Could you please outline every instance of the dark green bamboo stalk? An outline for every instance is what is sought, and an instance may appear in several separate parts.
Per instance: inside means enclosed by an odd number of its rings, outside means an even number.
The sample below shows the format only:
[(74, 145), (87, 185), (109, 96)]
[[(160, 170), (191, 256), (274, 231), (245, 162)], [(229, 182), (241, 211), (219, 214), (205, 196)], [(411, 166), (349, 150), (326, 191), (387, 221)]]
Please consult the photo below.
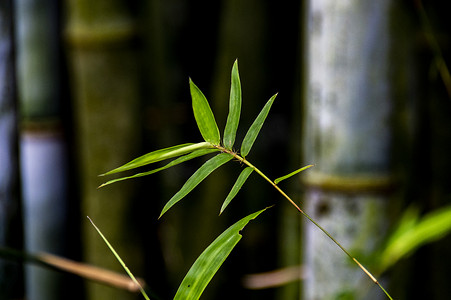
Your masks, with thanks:
[[(99, 174), (103, 173), (113, 165), (118, 165), (135, 155), (139, 149), (140, 129), (139, 61), (134, 42), (137, 36), (135, 24), (127, 1), (87, 1), (68, 1), (67, 8), (68, 21), (66, 34), (72, 80), (71, 85), (73, 93), (78, 149), (80, 164), (80, 178), (82, 194), (82, 214), (90, 216), (103, 230), (119, 253), (128, 260), (130, 266), (138, 275), (142, 274), (142, 264), (140, 246), (136, 239), (144, 237), (133, 234), (136, 230), (132, 212), (138, 212), (135, 208), (136, 185), (116, 186), (107, 189), (97, 190)], [(91, 264), (119, 271), (121, 267), (112, 255), (105, 255), (108, 250), (90, 224), (84, 219), (82, 234), (84, 260)], [(88, 298), (97, 300), (118, 298), (123, 299), (131, 299), (137, 296), (93, 284), (87, 284)]]
[[(13, 10), (12, 5), (13, 1), (2, 1), (0, 4), (0, 146), (0, 161), (2, 165), (0, 169), (0, 244), (11, 247), (22, 248), (22, 240), (21, 209), (19, 193), (18, 137), (17, 124), (18, 114), (17, 110), (14, 56), (13, 19)], [(16, 299), (23, 297), (23, 271), (21, 266), (4, 260), (0, 260), (0, 299)]]
[[(241, 113), (239, 127), (246, 127), (250, 124), (264, 104), (267, 94), (262, 88), (268, 80), (266, 59), (266, 53), (260, 50), (266, 47), (267, 35), (265, 35), (269, 22), (267, 4), (260, 1), (246, 1), (222, 1), (218, 26), (218, 35), (217, 40), (211, 42), (218, 44), (214, 65), (214, 74), (211, 84), (211, 95), (209, 99), (221, 130), (225, 127), (229, 107), (229, 95), (231, 87), (230, 76), (233, 61), (238, 58), (239, 64), (240, 75), (242, 79), (242, 98), (245, 104), (243, 111), (251, 112), (247, 114)], [(216, 223), (218, 229), (234, 219), (234, 215), (251, 207), (258, 207), (265, 201), (264, 182), (256, 181), (252, 192), (244, 188), (238, 196), (242, 198), (229, 206), (219, 219), (210, 212), (218, 209), (210, 199), (225, 196), (234, 182), (235, 173), (229, 169), (224, 169), (220, 176), (210, 178), (209, 184), (204, 187), (201, 206), (206, 209), (206, 223)], [(255, 258), (261, 249), (249, 244), (244, 244), (244, 256), (241, 261), (231, 262), (229, 273), (244, 272), (257, 269), (256, 264), (260, 270), (269, 269), (273, 266), (272, 261), (261, 261), (245, 258), (250, 257)], [(239, 289), (231, 289), (224, 295), (223, 285), (229, 283), (231, 276), (218, 277), (219, 284), (215, 285), (214, 280), (212, 287), (222, 296), (231, 298), (236, 293), (246, 292)], [(265, 235), (265, 250), (269, 254), (272, 243), (270, 242), (271, 236), (264, 233), (267, 229), (263, 223), (257, 223), (252, 229), (255, 235)], [(243, 136), (238, 136), (233, 147), (238, 150)], [(210, 299), (220, 297), (211, 293)], [(255, 151), (253, 156), (258, 155), (259, 151)]]
[[(426, 53), (426, 58), (419, 62), (423, 70), (429, 70), (421, 73), (421, 82), (424, 87), (424, 97), (418, 107), (419, 128), (418, 133), (415, 137), (416, 153), (417, 160), (422, 160), (422, 165), (412, 164), (412, 186), (410, 194), (423, 209), (429, 213), (444, 206), (449, 205), (451, 188), (449, 183), (451, 179), (449, 169), (451, 165), (451, 133), (450, 129), (451, 101), (451, 80), (449, 72), (450, 54), (447, 37), (449, 36), (449, 22), (444, 4), (418, 0), (414, 1), (417, 14), (421, 25), (420, 29), (425, 38), (425, 43), (421, 43), (421, 53)], [(405, 298), (421, 297), (436, 298), (448, 298), (451, 294), (451, 287), (447, 279), (447, 272), (451, 267), (451, 261), (447, 259), (451, 245), (451, 239), (449, 235), (438, 241), (425, 247), (410, 257), (407, 266), (409, 275), (408, 285), (404, 285)], [(419, 272), (424, 273), (423, 280), (415, 276)]]

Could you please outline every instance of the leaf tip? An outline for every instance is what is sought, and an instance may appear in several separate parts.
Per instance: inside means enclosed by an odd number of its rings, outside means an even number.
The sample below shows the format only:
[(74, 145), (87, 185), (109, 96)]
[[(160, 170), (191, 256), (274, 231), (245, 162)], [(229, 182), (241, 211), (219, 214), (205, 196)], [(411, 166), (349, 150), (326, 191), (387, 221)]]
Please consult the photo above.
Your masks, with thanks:
[(166, 213), (169, 208), (168, 208), (165, 206), (162, 211), (161, 211), (159, 216), (158, 216), (157, 220), (160, 220), (165, 213)]
[(219, 216), (221, 216), (224, 211), (226, 207), (224, 206), (221, 207), (218, 217)]

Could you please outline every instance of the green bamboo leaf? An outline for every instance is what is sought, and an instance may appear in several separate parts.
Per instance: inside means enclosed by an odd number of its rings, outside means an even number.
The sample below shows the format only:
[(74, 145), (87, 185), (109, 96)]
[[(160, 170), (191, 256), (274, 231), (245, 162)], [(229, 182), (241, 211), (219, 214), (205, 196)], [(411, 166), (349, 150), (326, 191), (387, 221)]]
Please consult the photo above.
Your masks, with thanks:
[(195, 118), (197, 124), (201, 134), (205, 141), (215, 145), (220, 145), (220, 135), (218, 127), (215, 118), (206, 98), (199, 88), (195, 85), (191, 79), (189, 79), (192, 102), (193, 111)]
[(239, 123), (241, 108), (242, 99), (241, 86), (238, 68), (238, 61), (236, 59), (232, 69), (231, 78), (231, 84), (229, 106), (229, 112), (226, 125), (225, 127), (223, 140), (225, 148), (231, 150), (235, 141), (237, 128)]
[(245, 138), (243, 140), (241, 147), (241, 152), (240, 152), (243, 157), (247, 156), (251, 149), (262, 127), (265, 120), (274, 101), (277, 95), (276, 93), (275, 95), (270, 98), (261, 111), (251, 126), (246, 134)]
[(274, 183), (277, 184), (283, 180), (287, 179), (311, 167), (313, 167), (313, 165), (307, 165), (288, 174), (284, 176), (278, 178), (274, 180)]
[(126, 265), (119, 255), (112, 246), (107, 239), (102, 233), (100, 230), (94, 223), (88, 216), (88, 217), (87, 217), (93, 226), (104, 241), (110, 250), (114, 255), (118, 261), (132, 280), (139, 288), (141, 293), (145, 299), (150, 300), (150, 299), (141, 285)]
[(222, 153), (217, 155), (210, 159), (206, 162), (189, 178), (178, 192), (167, 202), (162, 211), (159, 218), (168, 210), (190, 192), (211, 173), (222, 165), (226, 163), (231, 160), (233, 156), (227, 153)]
[(180, 285), (174, 298), (174, 300), (183, 299), (197, 300), (225, 260), (242, 237), (241, 231), (251, 220), (256, 218), (260, 214), (268, 208), (266, 208), (250, 215), (240, 220), (226, 230), (209, 245), (197, 259), (190, 269)]
[(426, 215), (422, 218), (418, 220), (417, 214), (413, 211), (408, 210), (403, 220), (398, 227), (400, 229), (394, 231), (394, 238), (390, 238), (385, 248), (382, 252), (379, 265), (382, 271), (384, 271), (401, 259), (407, 256), (420, 247), (426, 244), (437, 240), (450, 233), (451, 231), (451, 206), (448, 206), (432, 212)]
[(410, 205), (403, 213), (400, 218), (397, 225), (393, 231), (387, 239), (388, 241), (386, 244), (387, 246), (393, 243), (407, 232), (411, 230), (417, 225), (420, 218), (420, 212), (418, 207), (414, 205)]
[(203, 149), (197, 150), (193, 152), (178, 158), (172, 161), (166, 165), (162, 167), (149, 171), (135, 174), (135, 175), (123, 177), (117, 179), (111, 180), (105, 183), (104, 183), (97, 188), (99, 188), (103, 187), (107, 185), (128, 179), (136, 178), (145, 176), (150, 175), (155, 173), (169, 168), (176, 165), (195, 158), (201, 156), (215, 152), (221, 151), (218, 149), (214, 148), (212, 149)]
[(108, 175), (120, 172), (129, 170), (143, 166), (160, 161), (183, 155), (192, 152), (196, 150), (210, 148), (212, 147), (210, 143), (206, 142), (196, 143), (197, 144), (191, 143), (183, 144), (162, 149), (151, 152), (137, 158), (133, 160), (122, 166), (105, 173), (100, 176)]
[(253, 171), (253, 168), (249, 167), (245, 167), (247, 168), (243, 169), (236, 181), (230, 192), (226, 198), (220, 210), (220, 214), (222, 214), (222, 213), (231, 201), (237, 194), (249, 176)]

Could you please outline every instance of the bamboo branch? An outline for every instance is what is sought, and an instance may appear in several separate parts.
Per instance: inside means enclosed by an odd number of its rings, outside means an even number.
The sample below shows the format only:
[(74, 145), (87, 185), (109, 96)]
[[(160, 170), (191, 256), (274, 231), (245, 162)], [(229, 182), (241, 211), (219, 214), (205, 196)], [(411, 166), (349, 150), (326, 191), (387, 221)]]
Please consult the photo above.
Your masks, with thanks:
[[(0, 247), (0, 258), (23, 263), (31, 263), (43, 267), (76, 275), (86, 279), (114, 287), (120, 289), (124, 289), (133, 292), (140, 292), (140, 287), (135, 284), (128, 276), (109, 270), (83, 263), (78, 262), (47, 253), (31, 254), (8, 248)], [(138, 278), (138, 282), (145, 287), (145, 283), (143, 279)]]
[(244, 158), (238, 154), (219, 145), (215, 145), (215, 147), (226, 153), (230, 154), (241, 163), (245, 164), (250, 167), (263, 178), (267, 181), (284, 197), (305, 217), (311, 222), (319, 229), (331, 240), (363, 271), (386, 295), (389, 299), (393, 299), (390, 295), (382, 286), (374, 276), (355, 258), (324, 228), (319, 224), (308, 214), (301, 209), (281, 188), (270, 179), (261, 171), (256, 167)]

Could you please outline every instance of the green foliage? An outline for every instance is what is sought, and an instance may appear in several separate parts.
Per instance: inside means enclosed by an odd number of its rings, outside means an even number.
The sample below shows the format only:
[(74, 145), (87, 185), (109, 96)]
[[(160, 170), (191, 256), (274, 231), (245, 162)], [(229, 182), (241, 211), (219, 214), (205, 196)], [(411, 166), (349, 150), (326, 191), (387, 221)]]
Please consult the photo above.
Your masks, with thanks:
[[(285, 193), (276, 185), (281, 181), (287, 179), (312, 166), (310, 165), (299, 169), (285, 176), (278, 178), (275, 183), (245, 158), (249, 153), (267, 117), (277, 95), (276, 94), (269, 99), (248, 130), (241, 144), (241, 152), (237, 153), (232, 150), (239, 122), (241, 106), (241, 86), (238, 69), (238, 64), (236, 60), (232, 69), (229, 109), (229, 113), (225, 127), (223, 145), (220, 144), (221, 138), (215, 119), (204, 93), (189, 79), (193, 110), (196, 122), (204, 141), (194, 144), (185, 144), (155, 151), (140, 157), (122, 166), (104, 174), (105, 175), (137, 168), (148, 164), (183, 155), (163, 167), (110, 181), (101, 186), (126, 179), (148, 175), (168, 168), (188, 160), (217, 151), (221, 151), (221, 153), (211, 158), (200, 167), (186, 182), (181, 188), (166, 204), (161, 212), (160, 217), (165, 213), (175, 204), (187, 195), (210, 174), (219, 167), (234, 159), (248, 167), (242, 171), (223, 204), (220, 213), (222, 213), (244, 184), (251, 173), (254, 171), (267, 181), (303, 215), (323, 232), (372, 279), (391, 300), (391, 297), (370, 273), (337, 241), (322, 227), (307, 214)], [(198, 259), (186, 276), (177, 292), (176, 299), (198, 299), (212, 278), (235, 245), (241, 238), (239, 231), (252, 219), (258, 216), (262, 210), (243, 219), (227, 230), (210, 245)]]
[(189, 153), (199, 149), (202, 149), (210, 147), (210, 144), (206, 142), (201, 142), (196, 144), (191, 143), (183, 144), (162, 149), (154, 151), (139, 157), (122, 166), (105, 173), (101, 175), (103, 176), (108, 175), (129, 170), (133, 169), (153, 163), (168, 159)]
[(234, 144), (235, 140), (240, 117), (242, 100), (241, 85), (238, 69), (238, 61), (236, 60), (232, 68), (231, 81), (230, 99), (229, 104), (229, 112), (225, 126), (223, 142), (226, 149), (231, 150)]
[(186, 155), (180, 157), (172, 161), (164, 166), (150, 171), (139, 173), (134, 175), (111, 180), (101, 185), (99, 188), (119, 181), (150, 175), (160, 171), (164, 170), (181, 163), (192, 159), (200, 156), (204, 156), (204, 155), (220, 151), (217, 149), (199, 149), (201, 150), (196, 150)]
[(216, 123), (215, 118), (210, 107), (206, 98), (199, 88), (195, 85), (191, 79), (189, 81), (190, 85), (190, 89), (192, 98), (192, 104), (194, 116), (200, 132), (205, 141), (214, 145), (220, 145), (220, 135), (218, 127)]
[(189, 80), (193, 111), (198, 128), (205, 142), (183, 144), (151, 152), (135, 159), (102, 175), (102, 176), (130, 170), (171, 158), (182, 156), (161, 167), (153, 170), (111, 180), (99, 186), (101, 187), (124, 180), (149, 175), (166, 169), (197, 157), (219, 151), (224, 152), (212, 158), (199, 168), (187, 181), (182, 187), (166, 204), (161, 212), (160, 217), (175, 204), (188, 194), (214, 170), (234, 158), (246, 163), (249, 167), (243, 171), (227, 197), (221, 209), (221, 214), (227, 206), (241, 188), (252, 171), (257, 169), (252, 165), (243, 159), (250, 151), (262, 127), (277, 94), (270, 98), (249, 129), (241, 145), (241, 156), (232, 151), (241, 112), (241, 84), (238, 69), (238, 61), (235, 60), (231, 74), (231, 84), (229, 106), (229, 113), (224, 132), (224, 145), (220, 145), (220, 133), (212, 111), (205, 96), (192, 80)]
[(311, 167), (313, 167), (313, 165), (307, 165), (288, 174), (284, 176), (278, 178), (274, 180), (274, 183), (277, 184), (284, 180), (289, 178)]
[(451, 206), (448, 206), (434, 211), (420, 218), (418, 209), (411, 207), (406, 210), (392, 234), (390, 235), (386, 244), (379, 257), (379, 266), (382, 273), (401, 259), (409, 255), (418, 248), (425, 244), (435, 241), (441, 238), (445, 235), (451, 233)]
[(232, 159), (234, 157), (227, 153), (221, 153), (212, 158), (202, 165), (186, 182), (182, 187), (167, 203), (161, 212), (160, 217), (176, 203), (184, 197), (190, 192), (202, 181), (210, 174), (215, 170)]
[(247, 179), (253, 171), (254, 170), (250, 167), (245, 167), (247, 168), (243, 169), (236, 181), (230, 192), (223, 203), (222, 208), (221, 206), (220, 214), (222, 214), (222, 213), (231, 201), (237, 194), (246, 181)]
[(210, 244), (198, 258), (190, 269), (179, 287), (174, 299), (191, 299), (195, 300), (199, 298), (206, 287), (225, 260), (242, 237), (241, 233), (240, 233), (250, 220), (254, 219), (267, 209), (263, 209), (244, 218), (234, 224), (225, 231)]
[(273, 103), (277, 95), (276, 94), (270, 98), (263, 108), (249, 129), (244, 138), (241, 147), (241, 151), (240, 153), (243, 158), (247, 156), (249, 153), (259, 133)]
[[(232, 150), (235, 141), (241, 110), (241, 84), (238, 69), (238, 61), (235, 61), (232, 69), (229, 108), (229, 113), (224, 132), (223, 145), (220, 144), (220, 135), (215, 118), (205, 96), (190, 78), (189, 80), (193, 110), (196, 122), (204, 142), (183, 144), (151, 152), (102, 175), (108, 175), (134, 169), (171, 158), (178, 157), (164, 166), (148, 171), (111, 180), (101, 185), (101, 187), (124, 180), (149, 175), (169, 168), (194, 158), (220, 151), (223, 152), (211, 158), (200, 167), (185, 183), (181, 188), (166, 204), (162, 210), (160, 217), (165, 213), (175, 204), (181, 200), (216, 169), (234, 158), (249, 165), (241, 173), (231, 191), (224, 202), (221, 210), (221, 214), (241, 188), (251, 173), (255, 170), (260, 174), (261, 172)], [(208, 247), (196, 261), (184, 279), (177, 292), (176, 299), (198, 299), (223, 262), (241, 238), (240, 231), (250, 220), (256, 218), (264, 209), (250, 215), (238, 222), (223, 233)], [(275, 94), (266, 104), (248, 131), (242, 143), (242, 150), (246, 156), (251, 149), (262, 127), (276, 96)], [(121, 263), (125, 269), (125, 264), (116, 256)], [(108, 245), (106, 238), (102, 237)], [(114, 249), (109, 245), (114, 254)]]
[(129, 269), (110, 243), (100, 230), (88, 216), (89, 220), (98, 233), (104, 241), (110, 250), (124, 269), (128, 275), (132, 280), (139, 288), (141, 293), (146, 300), (150, 300), (150, 299), (145, 291), (141, 285)]

